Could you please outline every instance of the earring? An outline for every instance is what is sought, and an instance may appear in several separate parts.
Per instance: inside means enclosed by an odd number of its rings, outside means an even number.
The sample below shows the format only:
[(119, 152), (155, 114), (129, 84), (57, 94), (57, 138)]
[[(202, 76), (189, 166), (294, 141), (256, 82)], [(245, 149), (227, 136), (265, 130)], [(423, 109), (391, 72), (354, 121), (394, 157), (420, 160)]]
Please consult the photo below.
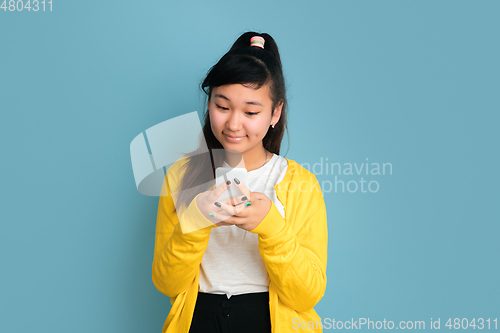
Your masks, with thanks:
[(275, 124), (272, 124), (272, 128), (276, 127), (275, 126)]

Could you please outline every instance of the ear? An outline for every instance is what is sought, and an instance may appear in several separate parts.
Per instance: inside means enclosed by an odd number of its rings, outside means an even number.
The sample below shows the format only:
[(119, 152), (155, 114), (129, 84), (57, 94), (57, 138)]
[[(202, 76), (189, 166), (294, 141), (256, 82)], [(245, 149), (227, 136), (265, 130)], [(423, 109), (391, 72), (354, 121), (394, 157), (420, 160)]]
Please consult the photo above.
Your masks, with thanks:
[(279, 105), (275, 108), (274, 113), (272, 117), (271, 123), (276, 124), (279, 120), (280, 118), (283, 105), (283, 101), (281, 101)]

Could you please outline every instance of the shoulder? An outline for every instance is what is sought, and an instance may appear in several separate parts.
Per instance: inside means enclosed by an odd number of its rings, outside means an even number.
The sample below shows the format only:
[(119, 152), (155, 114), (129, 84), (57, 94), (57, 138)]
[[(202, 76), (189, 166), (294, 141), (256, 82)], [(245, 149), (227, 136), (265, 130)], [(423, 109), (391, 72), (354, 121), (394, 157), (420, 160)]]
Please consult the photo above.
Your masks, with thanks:
[(181, 157), (171, 165), (170, 166), (167, 170), (167, 174), (169, 175), (173, 175), (178, 176), (189, 160), (189, 157)]
[(314, 173), (311, 172), (307, 169), (293, 160), (287, 159), (288, 165), (287, 173), (284, 179), (277, 187), (278, 191), (285, 191), (288, 198), (289, 197), (300, 198), (300, 201), (312, 203), (312, 201), (319, 201), (323, 196), (321, 187)]
[(190, 157), (181, 157), (167, 168), (165, 177), (165, 181), (168, 185), (170, 192), (177, 192), (177, 187), (185, 171), (185, 168)]
[(316, 178), (315, 174), (314, 174), (294, 160), (288, 159), (286, 159), (288, 163), (287, 174), (290, 178), (298, 180), (310, 180), (317, 181)]

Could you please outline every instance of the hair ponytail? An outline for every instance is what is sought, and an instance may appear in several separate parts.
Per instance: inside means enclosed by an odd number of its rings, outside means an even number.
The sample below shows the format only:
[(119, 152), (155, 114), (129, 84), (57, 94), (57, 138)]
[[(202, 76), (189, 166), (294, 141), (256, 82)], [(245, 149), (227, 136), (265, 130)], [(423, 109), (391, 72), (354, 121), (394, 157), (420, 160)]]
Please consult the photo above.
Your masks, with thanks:
[[(249, 84), (257, 90), (266, 84), (270, 85), (270, 97), (273, 102), (272, 107), (272, 114), (278, 105), (283, 102), (279, 121), (275, 124), (274, 128), (270, 127), (263, 140), (263, 147), (271, 152), (279, 155), (282, 141), (287, 125), (287, 112), (288, 108), (285, 83), (278, 46), (272, 37), (266, 33), (259, 33), (250, 31), (242, 34), (234, 43), (230, 49), (208, 72), (200, 87), (207, 96), (206, 105), (211, 96), (213, 88), (225, 85), (236, 84)], [(180, 187), (183, 191), (179, 195), (178, 202), (187, 207), (196, 195), (211, 188), (215, 183), (215, 169), (223, 165), (224, 157), (220, 154), (213, 154), (212, 149), (223, 149), (222, 145), (212, 133), (208, 109), (204, 113), (204, 124), (202, 133), (204, 137), (200, 137), (200, 147), (205, 147), (201, 140), (205, 140), (209, 153), (202, 153), (201, 148), (187, 154), (188, 160), (185, 166), (185, 175), (181, 181)], [(259, 36), (265, 38), (264, 49), (250, 45), (250, 39), (255, 36)]]
[[(280, 69), (282, 65), (278, 47), (274, 40), (269, 34), (265, 33), (260, 34), (255, 32), (246, 32), (239, 37), (232, 46), (230, 50), (235, 52), (239, 50), (248, 51), (249, 49), (254, 50), (263, 50), (271, 54), (278, 62)], [(250, 41), (253, 36), (258, 36), (264, 38), (265, 42), (264, 49), (255, 47), (250, 45)]]

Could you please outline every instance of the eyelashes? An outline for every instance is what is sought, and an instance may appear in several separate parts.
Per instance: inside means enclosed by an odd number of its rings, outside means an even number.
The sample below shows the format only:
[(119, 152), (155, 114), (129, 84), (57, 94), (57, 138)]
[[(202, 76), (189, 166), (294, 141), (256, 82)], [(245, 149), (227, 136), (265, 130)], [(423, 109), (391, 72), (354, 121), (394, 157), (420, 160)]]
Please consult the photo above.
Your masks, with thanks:
[(217, 104), (215, 105), (220, 109), (224, 110), (228, 110), (230, 109), (221, 106)]
[[(246, 112), (247, 115), (252, 116), (259, 114), (261, 112)], [(221, 106), (217, 104), (216, 103), (217, 108), (218, 108), (225, 111), (229, 110), (230, 109)]]

